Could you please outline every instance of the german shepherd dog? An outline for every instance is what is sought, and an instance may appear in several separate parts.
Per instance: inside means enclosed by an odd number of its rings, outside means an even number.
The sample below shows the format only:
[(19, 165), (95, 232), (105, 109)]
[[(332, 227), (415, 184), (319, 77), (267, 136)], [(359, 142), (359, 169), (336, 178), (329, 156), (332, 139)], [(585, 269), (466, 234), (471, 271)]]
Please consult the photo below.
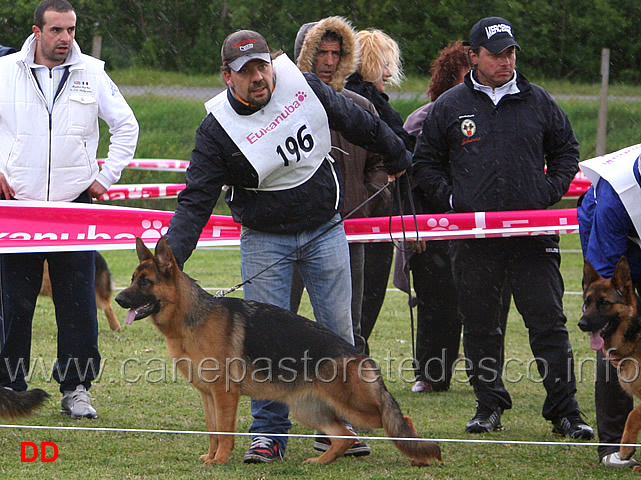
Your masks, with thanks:
[[(98, 252), (96, 252), (95, 261), (95, 290), (97, 307), (104, 312), (111, 330), (119, 332), (121, 328), (120, 323), (114, 312), (111, 301), (113, 289), (113, 280), (105, 258)], [(47, 296), (51, 297), (51, 283), (48, 271), (48, 265), (45, 260), (44, 266), (42, 286), (39, 294), (43, 296)]]
[[(345, 418), (358, 427), (383, 428), (390, 437), (413, 438), (418, 440), (392, 440), (397, 448), (411, 459), (412, 466), (424, 466), (435, 460), (442, 462), (440, 449), (437, 444), (419, 439), (411, 419), (403, 416), (397, 402), (387, 390), (373, 360), (356, 352), (354, 347), (318, 324), (288, 311), (271, 305), (229, 297), (214, 297), (206, 292), (178, 267), (166, 240), (162, 236), (156, 247), (155, 256), (138, 237), (136, 247), (140, 263), (134, 271), (131, 284), (115, 298), (123, 308), (131, 309), (127, 316), (126, 324), (150, 316), (152, 322), (165, 337), (169, 354), (185, 377), (201, 394), (208, 431), (235, 432), (239, 395), (246, 395), (256, 399), (274, 400), (288, 405), (293, 416), (305, 426), (325, 432), (328, 436), (354, 436), (342, 423)], [(206, 464), (227, 464), (234, 446), (234, 435), (210, 435), (209, 452), (199, 458)], [(354, 443), (354, 439), (332, 438), (330, 448), (318, 457), (308, 458), (305, 463), (327, 464), (342, 456)]]
[(0, 386), (0, 417), (5, 418), (11, 418), (28, 416), (44, 402), (50, 395), (43, 390), (39, 389), (34, 389), (22, 392), (18, 392)]
[[(629, 394), (641, 399), (641, 377), (638, 372), (641, 361), (641, 313), (639, 309), (639, 298), (635, 292), (628, 262), (624, 256), (618, 262), (614, 273), (611, 279), (604, 279), (586, 259), (584, 263), (584, 312), (578, 324), (580, 330), (591, 333), (590, 342), (593, 349), (612, 353), (623, 358), (617, 369), (620, 385)], [(628, 414), (621, 442), (623, 444), (635, 444), (641, 429), (641, 404)], [(629, 459), (634, 453), (634, 447), (622, 446), (620, 450), (620, 459)], [(635, 471), (641, 470), (638, 466)]]

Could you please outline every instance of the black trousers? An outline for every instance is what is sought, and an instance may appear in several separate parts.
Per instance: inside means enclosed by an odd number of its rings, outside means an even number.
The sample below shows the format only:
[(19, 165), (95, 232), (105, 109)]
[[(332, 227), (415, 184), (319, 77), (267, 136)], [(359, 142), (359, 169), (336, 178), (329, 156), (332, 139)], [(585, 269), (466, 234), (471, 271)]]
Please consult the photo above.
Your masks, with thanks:
[(364, 248), (365, 257), (364, 264), (363, 295), (361, 314), (361, 335), (365, 340), (365, 353), (369, 354), (369, 346), (367, 342), (383, 305), (389, 280), (394, 253), (394, 245), (390, 242), (377, 242), (373, 243), (365, 243)]
[(42, 280), (44, 259), (48, 260), (58, 334), (57, 339), (57, 360), (53, 370), (53, 377), (60, 385), (60, 391), (73, 390), (81, 383), (88, 389), (99, 371), (101, 358), (98, 349), (98, 334), (95, 289), (95, 251), (76, 252), (17, 253), (0, 255), (0, 288), (1, 292), (0, 325), (0, 385), (7, 386), (19, 391), (27, 389), (25, 378), (28, 374), (31, 360), (32, 321)]
[[(617, 371), (604, 357), (603, 353), (599, 349), (597, 356), (595, 391), (595, 401), (598, 438), (601, 443), (620, 443), (628, 414), (634, 408), (633, 398), (622, 389), (618, 381)], [(599, 458), (619, 450), (617, 446), (598, 446), (598, 452)]]
[(573, 352), (570, 344), (562, 302), (564, 286), (560, 270), (560, 256), (557, 236), (524, 237), (458, 240), (450, 242), (455, 282), (458, 292), (459, 314), (464, 327), (463, 340), (468, 376), (479, 403), (493, 409), (511, 409), (512, 401), (503, 381), (503, 332), (500, 323), (501, 297), (505, 283), (508, 282), (517, 309), (521, 315), (528, 330), (530, 346), (547, 394), (542, 410), (543, 417), (549, 420), (580, 410), (575, 398), (576, 388)]
[(414, 289), (418, 300), (417, 311), (416, 352), (417, 359), (416, 379), (429, 382), (435, 391), (449, 390), (454, 364), (458, 356), (461, 332), (461, 324), (458, 317), (457, 294), (452, 273), (447, 241), (430, 241), (425, 252), (413, 254), (410, 259), (410, 267), (412, 274)]

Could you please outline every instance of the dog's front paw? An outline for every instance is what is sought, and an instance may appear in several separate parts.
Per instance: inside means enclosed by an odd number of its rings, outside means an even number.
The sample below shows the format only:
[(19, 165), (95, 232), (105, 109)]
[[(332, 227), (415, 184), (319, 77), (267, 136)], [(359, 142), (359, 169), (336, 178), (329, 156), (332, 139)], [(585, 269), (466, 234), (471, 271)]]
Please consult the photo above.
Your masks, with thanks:
[(320, 457), (312, 457), (307, 459), (302, 463), (305, 464), (316, 464), (320, 463), (319, 460)]
[(207, 454), (201, 455), (199, 458), (199, 460), (203, 461), (204, 465), (211, 465), (214, 463), (214, 459), (213, 455), (210, 456), (208, 452)]

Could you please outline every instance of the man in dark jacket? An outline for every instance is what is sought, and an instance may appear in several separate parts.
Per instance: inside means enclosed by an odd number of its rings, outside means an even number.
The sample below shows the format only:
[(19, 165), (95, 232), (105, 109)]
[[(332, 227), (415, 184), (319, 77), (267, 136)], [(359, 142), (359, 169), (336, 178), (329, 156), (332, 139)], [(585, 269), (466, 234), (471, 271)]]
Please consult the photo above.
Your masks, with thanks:
[[(283, 54), (271, 61), (269, 46), (258, 32), (244, 30), (233, 33), (225, 39), (222, 50), (223, 76), (229, 89), (206, 103), (208, 114), (198, 129), (190, 166), (186, 173), (186, 189), (179, 195), (178, 204), (167, 233), (168, 242), (179, 264), (183, 265), (195, 247), (223, 186), (228, 185), (226, 199), (235, 220), (242, 224), (241, 247), (241, 271), (244, 280), (252, 280), (244, 286), (244, 297), (289, 309), (291, 284), (295, 264), (299, 268), (311, 299), (317, 321), (353, 345), (351, 317), (351, 289), (348, 246), (338, 211), (340, 192), (337, 173), (329, 153), (331, 147), (330, 128), (340, 130), (349, 141), (381, 153), (390, 180), (400, 176), (412, 162), (401, 141), (383, 122), (333, 90), (313, 74), (304, 74)], [(269, 462), (281, 458), (286, 447), (286, 437), (269, 437), (266, 433), (286, 433), (291, 426), (286, 406), (278, 403), (252, 400), (253, 423), (249, 431), (256, 433), (243, 461), (248, 463)]]
[[(442, 94), (427, 114), (414, 156), (413, 174), (421, 189), (443, 211), (465, 212), (544, 209), (560, 200), (578, 169), (579, 146), (567, 117), (545, 90), (531, 83), (515, 69), (517, 43), (514, 38), (510, 22), (497, 16), (478, 21), (471, 30), (469, 58), (472, 66), (463, 83)], [(554, 426), (552, 431), (574, 438), (592, 439), (594, 430), (582, 421), (577, 400), (572, 351), (562, 304), (563, 289), (558, 236), (543, 235), (524, 237), (475, 239), (452, 241), (450, 251), (459, 298), (459, 314), (464, 326), (463, 340), (469, 379), (477, 398), (477, 412), (465, 427), (469, 433), (490, 432), (501, 428), (501, 413), (513, 405), (502, 379), (503, 334), (499, 320), (502, 286), (508, 280), (517, 307), (529, 331), (530, 345), (547, 394), (542, 413)]]

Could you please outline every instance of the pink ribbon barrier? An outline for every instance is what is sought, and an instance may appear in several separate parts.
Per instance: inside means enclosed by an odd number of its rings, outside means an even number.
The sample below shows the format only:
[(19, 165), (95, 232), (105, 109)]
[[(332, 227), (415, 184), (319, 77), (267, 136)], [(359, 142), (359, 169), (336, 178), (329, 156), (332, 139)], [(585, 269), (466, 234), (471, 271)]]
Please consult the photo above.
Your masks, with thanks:
[[(134, 248), (137, 235), (153, 248), (160, 236), (166, 233), (173, 212), (102, 205), (91, 205), (62, 202), (34, 202), (1, 200), (0, 205), (0, 253), (44, 251), (117, 250)], [(345, 220), (345, 228), (349, 242), (367, 242), (422, 239), (429, 240), (496, 237), (573, 233), (578, 233), (576, 209), (551, 209), (532, 211), (491, 212), (462, 213), (437, 215), (425, 214), (417, 216), (418, 233), (415, 228), (415, 220), (413, 216), (351, 219)], [(198, 243), (198, 247), (240, 245), (240, 225), (229, 216), (212, 215), (204, 229)]]
[[(185, 171), (189, 165), (189, 161), (169, 159), (133, 159), (127, 166), (127, 168), (144, 170), (167, 171)], [(106, 159), (96, 159), (99, 166), (103, 165)]]
[(175, 198), (181, 191), (185, 189), (186, 184), (132, 184), (128, 185), (113, 185), (104, 195), (99, 198), (100, 201), (113, 200), (146, 199), (149, 198)]
[[(176, 195), (186, 186), (182, 184), (171, 185), (167, 184), (163, 184), (155, 185), (159, 188), (156, 190), (152, 184), (147, 185), (114, 185), (100, 200), (114, 200), (148, 198), (169, 198)], [(184, 160), (162, 159), (133, 159), (126, 168), (143, 170), (166, 171), (180, 172), (186, 170), (190, 162)], [(579, 171), (571, 183), (568, 191), (563, 198), (577, 198), (585, 192), (589, 187), (591, 183), (583, 173)], [(103, 165), (106, 159), (97, 159), (99, 165)]]

